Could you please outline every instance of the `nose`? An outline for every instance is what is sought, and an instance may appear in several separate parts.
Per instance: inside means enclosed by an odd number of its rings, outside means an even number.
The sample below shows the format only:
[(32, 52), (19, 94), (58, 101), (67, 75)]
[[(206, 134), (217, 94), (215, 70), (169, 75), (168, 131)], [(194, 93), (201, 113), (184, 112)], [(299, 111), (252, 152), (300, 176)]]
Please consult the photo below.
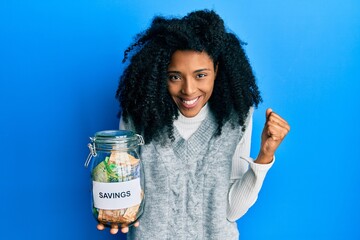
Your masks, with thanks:
[(181, 93), (187, 95), (191, 95), (195, 93), (196, 91), (196, 81), (194, 79), (190, 78), (186, 78), (183, 82), (181, 90)]

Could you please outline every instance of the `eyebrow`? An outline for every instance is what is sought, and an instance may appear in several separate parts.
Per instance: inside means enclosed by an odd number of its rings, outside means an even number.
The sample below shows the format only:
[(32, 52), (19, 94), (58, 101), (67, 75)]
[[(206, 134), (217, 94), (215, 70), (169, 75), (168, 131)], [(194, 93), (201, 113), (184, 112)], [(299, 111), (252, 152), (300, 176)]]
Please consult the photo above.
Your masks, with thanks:
[[(211, 71), (211, 69), (207, 68), (204, 68), (196, 70), (192, 73), (196, 73), (204, 71)], [(181, 74), (181, 72), (179, 71), (167, 71), (167, 73), (172, 73)]]

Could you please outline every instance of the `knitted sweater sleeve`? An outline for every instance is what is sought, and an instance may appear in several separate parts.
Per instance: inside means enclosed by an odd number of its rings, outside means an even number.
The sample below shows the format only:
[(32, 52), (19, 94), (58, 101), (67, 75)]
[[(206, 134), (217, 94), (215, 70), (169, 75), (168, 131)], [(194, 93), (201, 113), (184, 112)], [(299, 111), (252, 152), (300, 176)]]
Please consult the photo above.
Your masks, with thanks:
[(269, 164), (260, 164), (254, 163), (254, 160), (250, 156), (251, 137), (252, 129), (252, 119), (253, 109), (251, 109), (247, 122), (247, 127), (242, 138), (239, 143), (236, 149), (232, 160), (231, 185), (228, 198), (229, 198), (229, 202), (227, 214), (228, 221), (235, 221), (244, 215), (248, 210), (256, 201), (266, 175), (268, 171), (274, 163), (275, 159)]

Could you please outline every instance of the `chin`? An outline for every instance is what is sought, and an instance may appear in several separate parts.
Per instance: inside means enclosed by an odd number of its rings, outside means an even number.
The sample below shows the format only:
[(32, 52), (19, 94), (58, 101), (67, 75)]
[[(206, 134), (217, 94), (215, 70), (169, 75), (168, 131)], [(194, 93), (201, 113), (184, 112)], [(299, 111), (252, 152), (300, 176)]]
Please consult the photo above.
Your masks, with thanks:
[(198, 111), (194, 110), (187, 111), (181, 110), (183, 111), (179, 111), (183, 114), (182, 115), (188, 118), (195, 117), (200, 111), (199, 109)]

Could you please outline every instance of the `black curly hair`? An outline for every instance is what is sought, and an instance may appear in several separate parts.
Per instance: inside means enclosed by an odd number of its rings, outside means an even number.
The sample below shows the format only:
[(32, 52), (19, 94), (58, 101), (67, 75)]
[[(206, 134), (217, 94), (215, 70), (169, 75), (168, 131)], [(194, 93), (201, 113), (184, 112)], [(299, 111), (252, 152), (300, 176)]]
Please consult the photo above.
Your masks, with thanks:
[(137, 35), (134, 42), (124, 53), (124, 62), (130, 58), (129, 64), (124, 71), (115, 96), (120, 101), (120, 114), (126, 123), (131, 119), (136, 131), (142, 134), (146, 143), (153, 141), (164, 142), (168, 139), (173, 140), (173, 120), (178, 118), (179, 112), (176, 105), (168, 92), (168, 83), (167, 70), (172, 54), (178, 50), (192, 50), (200, 52), (205, 51), (217, 66), (217, 75), (212, 95), (209, 100), (209, 107), (216, 119), (218, 126), (217, 135), (221, 134), (222, 126), (229, 120), (234, 124), (244, 125), (250, 106), (257, 106), (262, 100), (253, 72), (247, 57), (242, 47), (243, 43), (238, 39), (236, 35), (226, 30), (224, 23), (220, 16), (212, 10), (193, 11), (182, 18), (167, 18), (159, 16), (154, 18), (150, 27), (145, 31)]

